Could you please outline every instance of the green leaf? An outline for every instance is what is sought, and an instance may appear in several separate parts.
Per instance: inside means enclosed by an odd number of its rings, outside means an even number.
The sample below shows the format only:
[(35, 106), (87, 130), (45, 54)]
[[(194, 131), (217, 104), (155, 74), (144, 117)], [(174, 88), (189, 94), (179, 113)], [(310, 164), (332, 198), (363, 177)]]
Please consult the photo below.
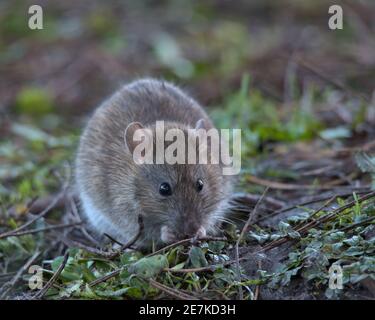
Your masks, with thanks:
[(178, 270), (182, 269), (185, 265), (185, 262), (181, 262), (183, 263), (180, 263), (173, 267), (172, 270)]
[(299, 239), (301, 238), (301, 234), (300, 236), (299, 232), (295, 231), (296, 230), (292, 230), (287, 233), (287, 234), (290, 238), (295, 239)]
[(299, 266), (299, 267), (286, 271), (281, 280), (281, 285), (284, 286), (288, 285), (290, 283), (291, 279), (291, 277), (297, 275), (298, 271), (303, 267), (301, 266)]
[(285, 234), (289, 233), (287, 232), (291, 230), (291, 228), (290, 224), (286, 223), (287, 222), (280, 221), (278, 225), (279, 230)]
[(363, 152), (362, 153), (358, 153), (355, 155), (355, 159), (358, 167), (360, 168), (362, 172), (366, 172), (375, 173), (375, 157), (371, 157), (367, 154)]
[(143, 258), (138, 261), (129, 267), (129, 272), (134, 273), (140, 276), (147, 278), (153, 277), (162, 271), (162, 269), (168, 267), (168, 262), (167, 258), (163, 255), (158, 255)]
[(204, 267), (208, 265), (208, 263), (203, 252), (201, 248), (194, 246), (193, 246), (190, 251), (189, 254), (189, 259), (193, 267), (197, 268), (202, 267)]
[(270, 235), (266, 233), (259, 233), (251, 231), (248, 233), (248, 237), (254, 239), (259, 243), (262, 244), (268, 240), (270, 239)]
[(225, 246), (225, 242), (221, 241), (210, 241), (208, 245), (209, 250), (214, 253), (220, 253), (221, 251)]
[(132, 263), (140, 259), (141, 259), (142, 256), (141, 253), (137, 252), (132, 252), (128, 251), (130, 252), (125, 252), (121, 254), (120, 259), (121, 265), (127, 265)]
[(353, 246), (351, 247), (343, 253), (348, 256), (353, 256), (362, 255), (364, 253), (363, 249), (360, 248), (355, 246)]
[(78, 281), (73, 281), (73, 282), (68, 284), (66, 287), (59, 292), (59, 297), (63, 298), (67, 298), (72, 296), (73, 295), (79, 295), (81, 290), (82, 289), (80, 289), (83, 283), (83, 281), (81, 280), (76, 280)]
[[(73, 257), (69, 257), (67, 262), (60, 276), (60, 277), (64, 278), (65, 281), (70, 281), (79, 280), (81, 279), (83, 275), (82, 273), (82, 269), (74, 259)], [(51, 266), (52, 270), (54, 273), (56, 272), (63, 261), (63, 257), (59, 256), (52, 261)]]
[(344, 240), (343, 242), (346, 244), (350, 246), (354, 246), (359, 245), (362, 239), (360, 236), (357, 236), (355, 235), (349, 239)]
[(135, 298), (137, 299), (142, 298), (143, 295), (141, 289), (134, 287), (126, 287), (128, 288), (123, 288), (115, 290), (108, 290), (98, 291), (100, 290), (95, 291), (96, 294), (101, 297), (120, 297), (125, 295), (131, 297), (131, 298)]

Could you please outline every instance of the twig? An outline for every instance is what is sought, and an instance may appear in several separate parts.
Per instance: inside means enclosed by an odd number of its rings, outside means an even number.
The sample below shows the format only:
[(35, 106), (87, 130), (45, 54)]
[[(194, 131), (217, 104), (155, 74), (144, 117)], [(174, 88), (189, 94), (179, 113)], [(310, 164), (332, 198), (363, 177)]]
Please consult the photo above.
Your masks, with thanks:
[[(269, 189), (268, 186), (264, 191), (262, 195), (259, 199), (254, 208), (250, 214), (248, 219), (243, 228), (236, 242), (235, 247), (235, 253), (236, 265), (238, 280), (240, 283), (241, 279), (240, 269), (239, 258), (239, 244), (248, 228), (254, 216), (258, 209), (259, 204), (261, 203)], [(239, 286), (239, 299), (243, 301), (243, 293), (242, 288), (243, 287)]]
[[(19, 269), (15, 276), (12, 279), (12, 280), (4, 284), (1, 289), (5, 291), (1, 292), (0, 299), (3, 299), (6, 295), (15, 285), (18, 282), (22, 275), (32, 264), (39, 256), (41, 252), (37, 251), (38, 252), (35, 252), (33, 256), (29, 258), (23, 267)], [(5, 289), (4, 289), (7, 285), (9, 287)]]
[(221, 267), (223, 265), (210, 265), (210, 266), (195, 268), (178, 269), (168, 268), (164, 268), (163, 270), (164, 272), (179, 273), (184, 273), (182, 274), (197, 272), (202, 272), (209, 271), (213, 272), (215, 271), (217, 267)]
[(120, 268), (108, 273), (108, 274), (96, 279), (89, 283), (89, 287), (92, 287), (97, 285), (119, 275), (122, 270), (122, 268)]
[[(354, 200), (349, 203), (338, 208), (334, 210), (330, 213), (316, 220), (311, 221), (300, 227), (295, 229), (298, 233), (302, 234), (307, 232), (310, 229), (324, 222), (326, 222), (334, 218), (338, 214), (349, 208), (353, 207), (357, 202), (360, 203), (372, 198), (375, 197), (375, 191), (364, 196), (357, 200)], [(290, 239), (287, 235), (279, 239), (273, 241), (269, 243), (262, 248), (257, 253), (269, 250), (290, 240)]]
[[(316, 215), (322, 211), (325, 208), (335, 201), (338, 197), (337, 195), (332, 197), (327, 201), (320, 207), (311, 214), (308, 218), (309, 219), (314, 219)], [(303, 225), (303, 222), (302, 222), (296, 226), (297, 228)]]
[[(89, 284), (90, 287), (95, 286), (110, 279), (119, 275), (123, 268), (119, 268), (109, 273), (108, 274), (94, 280), (90, 283)], [(146, 258), (157, 254), (174, 247), (182, 244), (191, 243), (192, 239), (185, 239), (165, 247), (146, 256), (144, 257)], [(198, 239), (201, 240), (220, 241), (224, 241), (227, 239), (225, 238), (205, 237), (203, 238)], [(178, 270), (171, 270), (173, 272)]]
[[(257, 284), (255, 289), (254, 300), (258, 300), (260, 292), (260, 286), (261, 288), (260, 284)], [(262, 270), (262, 261), (260, 261), (262, 260), (258, 261), (258, 270)]]
[[(333, 197), (332, 196), (332, 195), (329, 196), (325, 196), (316, 198), (297, 204), (289, 206), (273, 212), (272, 213), (258, 219), (256, 222), (257, 223), (261, 222), (268, 219), (280, 214), (283, 213), (290, 211), (299, 207), (302, 207), (307, 205), (324, 201), (328, 200)], [(347, 192), (345, 193), (337, 194), (336, 198), (341, 197), (345, 197), (354, 195), (353, 194), (353, 192)], [(356, 191), (356, 193), (361, 194), (366, 193), (369, 191)]]
[[(29, 212), (33, 214), (37, 214), (39, 212), (44, 210), (55, 198), (58, 194), (57, 192), (57, 194), (53, 194), (46, 196), (42, 198), (38, 198), (29, 205)], [(55, 204), (54, 208), (64, 208), (66, 201), (66, 194), (64, 194), (64, 197), (59, 198), (59, 199)]]
[(331, 78), (326, 75), (321, 71), (316, 68), (309, 63), (303, 60), (299, 57), (296, 57), (295, 62), (307, 70), (311, 72), (320, 78), (338, 88), (344, 91), (345, 91), (351, 95), (356, 97), (362, 99), (367, 102), (371, 102), (369, 97), (363, 93), (359, 93), (353, 90), (344, 84), (336, 80)]
[(180, 291), (176, 289), (171, 288), (158, 282), (153, 279), (149, 279), (149, 283), (154, 287), (162, 291), (175, 298), (182, 300), (198, 300), (196, 297), (189, 295)]
[(40, 299), (45, 295), (48, 290), (53, 284), (62, 272), (68, 260), (69, 256), (69, 250), (67, 249), (64, 255), (62, 263), (60, 265), (54, 274), (49, 280), (46, 284), (33, 298), (34, 299)]
[(194, 241), (227, 241), (227, 238), (223, 237), (213, 237), (205, 236), (207, 237), (195, 238), (191, 238), (180, 240), (176, 242), (166, 246), (146, 256), (147, 257), (153, 256), (157, 254), (161, 253), (172, 248), (176, 247), (180, 245), (184, 245), (194, 243)]
[[(81, 216), (80, 216), (75, 202), (75, 198), (74, 195), (70, 195), (69, 200), (72, 215), (77, 219), (81, 220)], [(82, 224), (79, 228), (80, 230), (87, 240), (89, 240), (92, 244), (97, 245), (99, 245), (98, 241), (91, 236), (87, 231), (83, 225)]]
[[(285, 190), (332, 190), (334, 186), (325, 186), (307, 185), (291, 184), (273, 181), (271, 181), (253, 176), (250, 175), (246, 177), (247, 181), (253, 183), (274, 189)], [(366, 186), (364, 187), (359, 187), (359, 188), (348, 186), (340, 186), (340, 188), (351, 188), (351, 190), (362, 189), (368, 189), (371, 188)]]
[[(224, 262), (220, 264), (208, 265), (210, 266), (195, 268), (177, 269), (169, 268), (165, 268), (162, 270), (166, 272), (177, 273), (183, 273), (204, 272), (214, 272), (216, 269), (233, 264), (237, 262), (236, 260), (230, 260)], [(244, 261), (249, 259), (246, 257), (241, 257), (237, 260), (240, 261)]]
[(108, 234), (107, 233), (103, 233), (104, 236), (108, 238), (108, 239), (114, 243), (119, 244), (117, 245), (123, 246), (124, 244), (119, 241)]
[(244, 235), (247, 231), (251, 222), (252, 222), (253, 218), (257, 212), (259, 206), (262, 202), (269, 189), (267, 186), (264, 191), (262, 195), (257, 202), (255, 206), (250, 214), (248, 219), (243, 228), (236, 242), (236, 246), (238, 246), (238, 245), (244, 236)]
[(333, 218), (338, 214), (349, 208), (353, 207), (357, 202), (360, 203), (372, 198), (375, 197), (375, 191), (366, 195), (359, 199), (355, 199), (349, 203), (336, 209), (327, 215), (322, 217), (307, 224), (296, 230), (298, 232), (304, 232), (309, 229), (318, 225), (323, 222), (327, 222)]
[[(261, 196), (262, 195), (258, 195), (249, 193), (238, 193), (240, 192), (233, 194), (231, 197), (230, 202), (235, 208), (236, 210), (236, 206), (241, 206), (241, 205), (247, 208), (249, 203), (253, 204), (258, 202)], [(263, 199), (263, 203), (272, 207), (275, 209), (279, 209), (284, 208), (285, 204), (284, 202), (274, 198), (268, 196)]]
[(138, 221), (139, 229), (136, 235), (129, 241), (123, 245), (121, 247), (118, 251), (112, 254), (109, 258), (110, 259), (114, 259), (117, 257), (124, 251), (131, 246), (138, 240), (142, 233), (144, 229), (144, 226), (142, 214), (138, 216)]
[(375, 217), (370, 217), (366, 219), (357, 223), (347, 226), (339, 230), (340, 231), (347, 231), (360, 226), (368, 224), (375, 223)]
[(49, 231), (50, 230), (66, 228), (76, 226), (81, 224), (83, 222), (75, 222), (73, 223), (63, 224), (45, 227), (34, 229), (16, 232), (6, 236), (7, 237), (16, 237), (25, 235), (29, 234), (33, 234), (45, 231)]
[(2, 234), (0, 234), (0, 239), (10, 236), (14, 233), (16, 233), (22, 230), (23, 230), (39, 219), (45, 216), (49, 211), (53, 209), (58, 202), (65, 194), (66, 187), (64, 187), (62, 192), (60, 192), (48, 206), (40, 213), (32, 219), (27, 222), (21, 226), (13, 230), (8, 231)]
[(97, 249), (84, 244), (73, 240), (67, 239), (66, 238), (62, 240), (64, 244), (68, 246), (69, 247), (76, 247), (80, 249), (82, 249), (90, 253), (101, 256), (107, 258), (107, 259), (111, 257), (113, 253), (106, 252), (102, 250)]
[(8, 272), (10, 273), (6, 273), (0, 274), (0, 278), (5, 278), (10, 277), (16, 274), (16, 272)]

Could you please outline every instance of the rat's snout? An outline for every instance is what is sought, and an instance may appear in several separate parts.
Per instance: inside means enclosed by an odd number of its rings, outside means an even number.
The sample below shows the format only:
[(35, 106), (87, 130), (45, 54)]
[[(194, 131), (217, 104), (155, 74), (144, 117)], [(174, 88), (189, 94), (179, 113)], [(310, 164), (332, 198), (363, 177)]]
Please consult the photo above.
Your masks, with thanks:
[(205, 228), (201, 226), (197, 228), (198, 227), (191, 227), (191, 225), (187, 224), (185, 224), (181, 230), (175, 229), (177, 230), (172, 230), (171, 228), (167, 226), (163, 226), (161, 229), (161, 240), (165, 243), (169, 243), (176, 242), (176, 241), (188, 238), (196, 237), (200, 238), (206, 236), (206, 230)]
[(205, 237), (206, 235), (206, 229), (204, 227), (200, 227), (197, 232), (196, 234), (198, 237), (199, 238)]

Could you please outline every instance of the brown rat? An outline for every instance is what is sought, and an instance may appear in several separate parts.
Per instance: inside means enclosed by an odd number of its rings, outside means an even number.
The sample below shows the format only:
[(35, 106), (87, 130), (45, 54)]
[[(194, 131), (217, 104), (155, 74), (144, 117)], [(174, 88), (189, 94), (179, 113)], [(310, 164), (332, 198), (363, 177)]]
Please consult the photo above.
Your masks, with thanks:
[(106, 233), (124, 243), (136, 235), (138, 231), (138, 216), (143, 215), (144, 230), (136, 245), (140, 247), (148, 247), (152, 244), (158, 245), (197, 235), (214, 234), (223, 218), (224, 210), (231, 187), (230, 177), (222, 175), (221, 165), (209, 164), (135, 164), (132, 155), (134, 148), (128, 135), (138, 128), (150, 128), (154, 135), (156, 121), (164, 120), (166, 128), (180, 128), (185, 134), (188, 129), (202, 127), (207, 130), (214, 128), (212, 122), (197, 102), (172, 84), (152, 79), (142, 79), (123, 87), (99, 107), (89, 121), (82, 135), (76, 159), (76, 181), (83, 209), (90, 223), (101, 233)]

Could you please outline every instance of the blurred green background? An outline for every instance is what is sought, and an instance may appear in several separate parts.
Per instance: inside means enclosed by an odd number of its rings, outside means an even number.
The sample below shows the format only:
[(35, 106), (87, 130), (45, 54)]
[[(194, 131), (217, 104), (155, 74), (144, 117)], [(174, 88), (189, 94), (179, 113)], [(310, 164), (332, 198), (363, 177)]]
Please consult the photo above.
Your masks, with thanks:
[[(375, 118), (372, 97), (375, 81), (375, 5), (373, 1), (302, 1), (298, 0), (226, 1), (72, 1), (29, 1), (13, 0), (0, 2), (0, 195), (7, 199), (40, 194), (53, 187), (48, 183), (51, 171), (60, 168), (63, 160), (72, 161), (78, 137), (85, 119), (107, 97), (124, 83), (143, 76), (162, 77), (175, 82), (187, 90), (203, 104), (219, 127), (238, 127), (243, 129), (243, 145), (245, 166), (251, 159), (247, 156), (259, 154), (271, 142), (294, 142), (319, 136), (325, 139), (358, 137), (363, 140), (375, 133), (372, 124)], [(344, 12), (344, 30), (329, 30), (328, 25), (328, 7), (333, 4), (341, 4)], [(40, 4), (44, 11), (44, 30), (29, 30), (28, 25), (28, 7), (33, 4)]]
[[(263, 193), (264, 186), (249, 179), (256, 177), (285, 183), (267, 193), (284, 206), (302, 201), (309, 194), (322, 192), (328, 188), (346, 188), (375, 185), (374, 158), (367, 155), (354, 161), (356, 147), (367, 152), (374, 147), (375, 129), (375, 2), (371, 0), (308, 0), (170, 1), (123, 1), (78, 0), (50, 1), (0, 0), (0, 234), (23, 225), (29, 217), (27, 204), (36, 199), (45, 204), (67, 182), (72, 182), (73, 162), (78, 139), (86, 119), (100, 103), (122, 85), (137, 78), (149, 76), (171, 80), (193, 95), (203, 105), (219, 127), (242, 129), (243, 170), (238, 190), (256, 195)], [(52, 259), (61, 254), (61, 234), (53, 231), (0, 240), (0, 285), (11, 279), (37, 250), (44, 252), (40, 259)], [(44, 30), (28, 29), (29, 7), (35, 4), (41, 5), (44, 13)], [(329, 5), (341, 4), (344, 14), (344, 29), (329, 30)], [(50, 213), (47, 226), (55, 224), (70, 212), (65, 202)], [(366, 256), (355, 246), (353, 254), (369, 261), (362, 264), (356, 261), (353, 265), (361, 269), (358, 282), (366, 271), (366, 265), (373, 268), (372, 251)], [(290, 262), (294, 269), (287, 271), (285, 283), (300, 270), (299, 254), (290, 255)], [(355, 222), (359, 219), (360, 206), (356, 205), (338, 225)], [(319, 274), (305, 273), (309, 282), (316, 276), (318, 284), (327, 281), (326, 274), (317, 269)], [(314, 240), (325, 241), (319, 232), (310, 237), (312, 252), (317, 252)], [(38, 228), (44, 227), (47, 220), (39, 219), (36, 224)], [(315, 256), (317, 262), (324, 261), (320, 256)], [(324, 225), (321, 232), (332, 227)], [(292, 286), (292, 297), (297, 296)], [(331, 261), (332, 255), (324, 258)]]

